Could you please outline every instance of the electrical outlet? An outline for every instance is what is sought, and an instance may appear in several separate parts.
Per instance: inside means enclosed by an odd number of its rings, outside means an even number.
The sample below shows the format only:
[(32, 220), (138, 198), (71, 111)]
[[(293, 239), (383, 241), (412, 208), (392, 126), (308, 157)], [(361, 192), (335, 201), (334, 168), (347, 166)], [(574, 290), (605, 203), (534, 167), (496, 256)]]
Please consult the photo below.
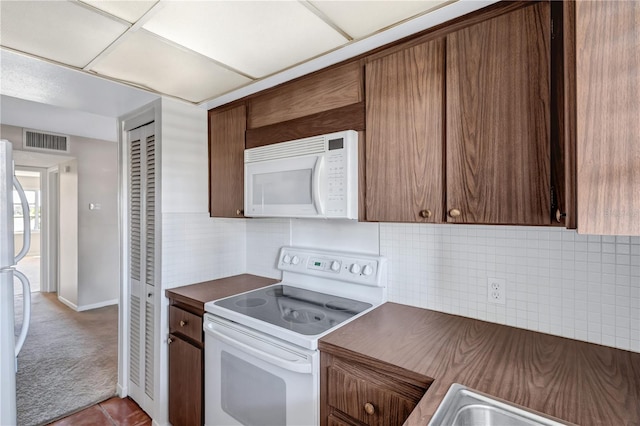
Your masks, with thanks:
[(491, 278), (491, 277), (487, 279), (488, 289), (488, 302), (496, 304), (505, 304), (506, 300), (506, 289), (505, 280), (500, 278)]

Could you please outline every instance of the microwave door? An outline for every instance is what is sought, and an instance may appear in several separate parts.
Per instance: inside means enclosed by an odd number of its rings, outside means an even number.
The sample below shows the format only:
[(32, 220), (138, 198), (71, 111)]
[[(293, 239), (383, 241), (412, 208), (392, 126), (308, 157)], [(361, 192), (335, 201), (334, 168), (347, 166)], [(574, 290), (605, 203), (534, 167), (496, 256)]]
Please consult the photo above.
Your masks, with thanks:
[(245, 164), (245, 215), (250, 216), (287, 217), (316, 217), (321, 214), (318, 208), (318, 187), (322, 186), (318, 181), (322, 179), (317, 175), (322, 171), (318, 168), (319, 156), (308, 156), (250, 163)]

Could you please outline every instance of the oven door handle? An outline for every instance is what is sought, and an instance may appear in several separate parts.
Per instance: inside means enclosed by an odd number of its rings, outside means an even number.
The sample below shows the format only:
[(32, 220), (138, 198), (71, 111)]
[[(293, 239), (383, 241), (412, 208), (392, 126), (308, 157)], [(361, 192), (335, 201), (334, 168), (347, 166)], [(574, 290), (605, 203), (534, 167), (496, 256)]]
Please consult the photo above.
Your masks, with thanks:
[[(237, 340), (218, 330), (212, 328), (213, 324), (207, 324), (206, 332), (210, 334), (215, 338), (227, 344), (253, 356), (263, 361), (290, 371), (305, 374), (312, 374), (312, 363), (308, 360), (299, 355), (291, 354), (299, 359), (295, 360), (288, 360), (261, 350), (252, 346)], [(269, 345), (269, 343), (261, 340), (255, 339), (257, 345)]]

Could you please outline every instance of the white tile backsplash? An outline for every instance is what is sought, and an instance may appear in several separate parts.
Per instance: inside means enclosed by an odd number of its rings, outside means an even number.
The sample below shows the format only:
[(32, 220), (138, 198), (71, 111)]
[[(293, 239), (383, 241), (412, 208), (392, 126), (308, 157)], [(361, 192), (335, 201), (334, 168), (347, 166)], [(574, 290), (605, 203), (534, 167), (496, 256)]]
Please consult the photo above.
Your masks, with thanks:
[[(610, 237), (578, 235), (575, 231), (554, 228), (404, 224), (380, 224), (380, 253), (389, 258), (389, 300), (396, 302), (485, 320), (615, 347), (640, 352), (640, 254), (640, 237)], [(506, 282), (506, 305), (491, 304), (487, 299), (487, 277), (503, 278)]]
[(291, 219), (291, 240), (293, 245), (304, 247), (311, 247), (319, 249), (338, 251), (351, 251), (374, 254), (378, 254), (379, 250), (378, 223), (369, 223), (346, 220), (318, 219)]
[(282, 278), (281, 271), (276, 268), (280, 247), (291, 245), (291, 227), (290, 220), (286, 219), (246, 219), (247, 273), (278, 279)]
[(245, 221), (240, 219), (224, 219), (210, 218), (208, 213), (169, 213), (162, 215), (162, 276), (164, 288), (171, 288), (243, 273), (247, 271), (246, 258), (246, 230)]
[[(173, 287), (245, 272), (275, 278), (282, 277), (275, 264), (279, 249), (284, 245), (313, 246), (335, 250), (378, 252), (389, 259), (388, 293), (390, 301), (421, 307), (634, 351), (640, 353), (640, 237), (587, 236), (559, 228), (502, 226), (348, 223), (337, 224), (327, 221), (272, 219), (229, 220), (208, 218), (208, 214), (164, 214), (163, 219), (163, 278)], [(487, 293), (487, 277), (503, 278), (506, 284), (506, 303), (502, 305), (489, 303)]]

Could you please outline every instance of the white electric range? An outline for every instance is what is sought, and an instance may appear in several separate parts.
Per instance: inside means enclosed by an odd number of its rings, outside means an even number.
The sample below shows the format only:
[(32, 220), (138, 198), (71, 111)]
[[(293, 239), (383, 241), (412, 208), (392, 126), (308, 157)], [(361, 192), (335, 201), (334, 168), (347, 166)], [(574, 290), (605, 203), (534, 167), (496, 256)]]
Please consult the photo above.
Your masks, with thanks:
[(205, 425), (284, 426), (319, 425), (319, 354), (317, 347), (319, 338), (386, 302), (386, 258), (362, 253), (333, 252), (293, 247), (283, 247), (278, 255), (278, 268), (283, 271), (282, 283), (207, 303), (204, 323), (205, 343)]

